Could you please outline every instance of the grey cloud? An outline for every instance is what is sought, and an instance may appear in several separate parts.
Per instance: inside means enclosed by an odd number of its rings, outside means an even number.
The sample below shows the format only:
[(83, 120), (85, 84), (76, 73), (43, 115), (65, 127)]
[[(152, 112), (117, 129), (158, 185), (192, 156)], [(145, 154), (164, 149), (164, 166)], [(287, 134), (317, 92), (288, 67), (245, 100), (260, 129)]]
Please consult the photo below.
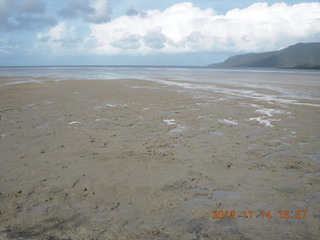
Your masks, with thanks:
[(23, 16), (17, 16), (16, 18), (17, 24), (15, 27), (15, 28), (20, 29), (28, 29), (30, 30), (43, 27), (49, 26), (53, 26), (57, 24), (57, 20), (52, 16), (48, 15), (44, 15), (37, 17), (27, 15), (27, 16), (21, 15)]
[(93, 4), (92, 6), (92, 1), (88, 0), (70, 0), (66, 7), (62, 8), (58, 13), (60, 16), (65, 18), (72, 19), (81, 18), (85, 20), (86, 21), (96, 23), (102, 23), (110, 21), (110, 17), (112, 13), (112, 12), (111, 8), (107, 5), (107, 0), (99, 0), (104, 2), (105, 3), (101, 5), (99, 9), (94, 8)]
[(131, 7), (126, 11), (126, 15), (128, 16), (132, 16), (139, 15), (140, 11), (137, 10), (132, 7)]
[(95, 9), (91, 7), (90, 6), (90, 1), (88, 0), (71, 0), (66, 7), (65, 7), (58, 12), (59, 15), (66, 18), (73, 19), (80, 17), (81, 15), (90, 14), (95, 12)]
[(28, 30), (36, 29), (40, 27), (53, 26), (57, 24), (56, 18), (50, 15), (42, 14), (45, 10), (45, 3), (41, 0), (2, 0), (2, 4), (0, 4), (0, 31)]
[(126, 49), (137, 49), (141, 46), (140, 41), (140, 36), (138, 35), (132, 35), (126, 38), (122, 39), (121, 39), (117, 41), (112, 43), (112, 47), (113, 46), (117, 48)]
[(47, 42), (51, 39), (50, 38), (49, 36), (45, 36), (37, 39), (39, 40), (37, 41), (43, 42)]
[(187, 37), (186, 39), (187, 41), (196, 43), (202, 38), (204, 37), (202, 36), (201, 32), (197, 31), (195, 31), (193, 32), (188, 36)]
[(9, 30), (13, 27), (13, 22), (12, 24), (9, 20), (10, 15), (14, 12), (16, 1), (14, 0), (12, 1), (8, 0), (4, 0), (0, 6), (0, 30), (4, 31)]
[(61, 39), (63, 40), (59, 40), (56, 42), (60, 42), (62, 47), (68, 48), (70, 49), (77, 48), (80, 42), (81, 43), (82, 43), (82, 39), (80, 38), (74, 37), (70, 37), (72, 38)]
[(135, 7), (131, 7), (126, 11), (126, 15), (129, 16), (136, 16), (140, 15), (142, 17), (146, 17), (147, 15), (147, 13), (140, 10), (133, 8)]
[(170, 38), (168, 38), (168, 44), (177, 48), (184, 47), (186, 47), (188, 45), (198, 45), (199, 42), (203, 37), (202, 33), (198, 31), (195, 31), (193, 32), (187, 36), (183, 38), (179, 41), (175, 41)]
[(167, 41), (167, 40), (166, 36), (159, 31), (149, 31), (144, 37), (144, 43), (148, 46), (155, 49), (160, 49), (164, 47), (166, 45), (164, 45)]
[(86, 20), (86, 21), (96, 23), (96, 24), (103, 23), (110, 21), (111, 18), (110, 18), (112, 11), (109, 7), (106, 7), (106, 9), (103, 9), (103, 12), (99, 14), (95, 13), (93, 14), (89, 14), (83, 18)]
[(94, 37), (90, 37), (84, 40), (84, 47), (88, 48), (92, 48), (96, 46), (97, 42), (97, 41)]
[(17, 9), (18, 11), (24, 13), (43, 13), (45, 9), (45, 3), (40, 0), (21, 0), (18, 2)]

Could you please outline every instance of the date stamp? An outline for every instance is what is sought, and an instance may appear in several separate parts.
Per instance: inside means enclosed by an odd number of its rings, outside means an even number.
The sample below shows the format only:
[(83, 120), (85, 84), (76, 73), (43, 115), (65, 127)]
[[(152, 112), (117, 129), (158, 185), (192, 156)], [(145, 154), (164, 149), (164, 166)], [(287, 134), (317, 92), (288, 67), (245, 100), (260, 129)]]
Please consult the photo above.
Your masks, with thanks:
[(272, 212), (271, 210), (249, 211), (234, 211), (236, 210), (226, 211), (221, 210), (219, 211), (212, 211), (213, 214), (212, 219), (241, 219), (239, 218), (248, 219), (272, 219), (270, 218), (276, 217), (280, 219), (303, 219), (307, 218), (307, 215), (308, 211), (304, 210), (288, 211), (290, 210), (281, 210), (277, 212)]

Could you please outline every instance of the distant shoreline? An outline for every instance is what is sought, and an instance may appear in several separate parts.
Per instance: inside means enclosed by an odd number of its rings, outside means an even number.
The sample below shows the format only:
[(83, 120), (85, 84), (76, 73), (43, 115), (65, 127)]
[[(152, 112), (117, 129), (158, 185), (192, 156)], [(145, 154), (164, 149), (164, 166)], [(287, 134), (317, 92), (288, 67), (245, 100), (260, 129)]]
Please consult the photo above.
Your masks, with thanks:
[(208, 67), (248, 67), (255, 67), (278, 68), (307, 69), (320, 69), (320, 56), (319, 52), (320, 46), (320, 42), (316, 42), (312, 43), (300, 43), (293, 45), (278, 51), (267, 52), (257, 53), (249, 53), (230, 57), (223, 62), (219, 63), (213, 64), (208, 65)]

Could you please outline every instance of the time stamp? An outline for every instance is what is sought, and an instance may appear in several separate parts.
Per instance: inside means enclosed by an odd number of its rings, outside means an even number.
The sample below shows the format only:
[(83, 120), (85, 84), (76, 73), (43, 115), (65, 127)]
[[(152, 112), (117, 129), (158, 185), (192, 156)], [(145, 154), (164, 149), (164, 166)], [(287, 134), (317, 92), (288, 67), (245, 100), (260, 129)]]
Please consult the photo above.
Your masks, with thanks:
[(303, 219), (307, 218), (307, 215), (308, 211), (302, 210), (291, 211), (287, 210), (282, 210), (277, 212), (273, 212), (270, 210), (266, 211), (262, 210), (258, 211), (235, 211), (233, 210), (229, 211), (225, 211), (219, 210), (221, 211), (212, 211), (212, 219), (241, 219), (239, 218), (248, 219), (270, 219), (274, 217), (276, 217), (280, 219)]

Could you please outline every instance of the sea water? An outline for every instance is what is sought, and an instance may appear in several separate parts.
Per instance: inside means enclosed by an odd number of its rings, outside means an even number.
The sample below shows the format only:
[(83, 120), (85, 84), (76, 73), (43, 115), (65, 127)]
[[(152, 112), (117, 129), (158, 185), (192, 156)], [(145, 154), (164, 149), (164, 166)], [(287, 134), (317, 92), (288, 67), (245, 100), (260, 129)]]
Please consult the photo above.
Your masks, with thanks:
[(52, 67), (0, 67), (0, 86), (33, 83), (40, 83), (46, 81), (87, 80), (109, 80), (126, 79), (152, 81), (166, 85), (179, 86), (186, 89), (192, 89), (207, 90), (236, 97), (246, 97), (258, 100), (270, 101), (274, 101), (286, 104), (290, 104), (309, 105), (319, 107), (320, 105), (316, 102), (320, 100), (320, 96), (318, 87), (320, 87), (320, 71), (309, 70), (269, 69), (246, 68), (248, 69), (217, 69), (201, 67), (156, 67), (142, 66), (138, 67), (116, 66), (54, 66)]

